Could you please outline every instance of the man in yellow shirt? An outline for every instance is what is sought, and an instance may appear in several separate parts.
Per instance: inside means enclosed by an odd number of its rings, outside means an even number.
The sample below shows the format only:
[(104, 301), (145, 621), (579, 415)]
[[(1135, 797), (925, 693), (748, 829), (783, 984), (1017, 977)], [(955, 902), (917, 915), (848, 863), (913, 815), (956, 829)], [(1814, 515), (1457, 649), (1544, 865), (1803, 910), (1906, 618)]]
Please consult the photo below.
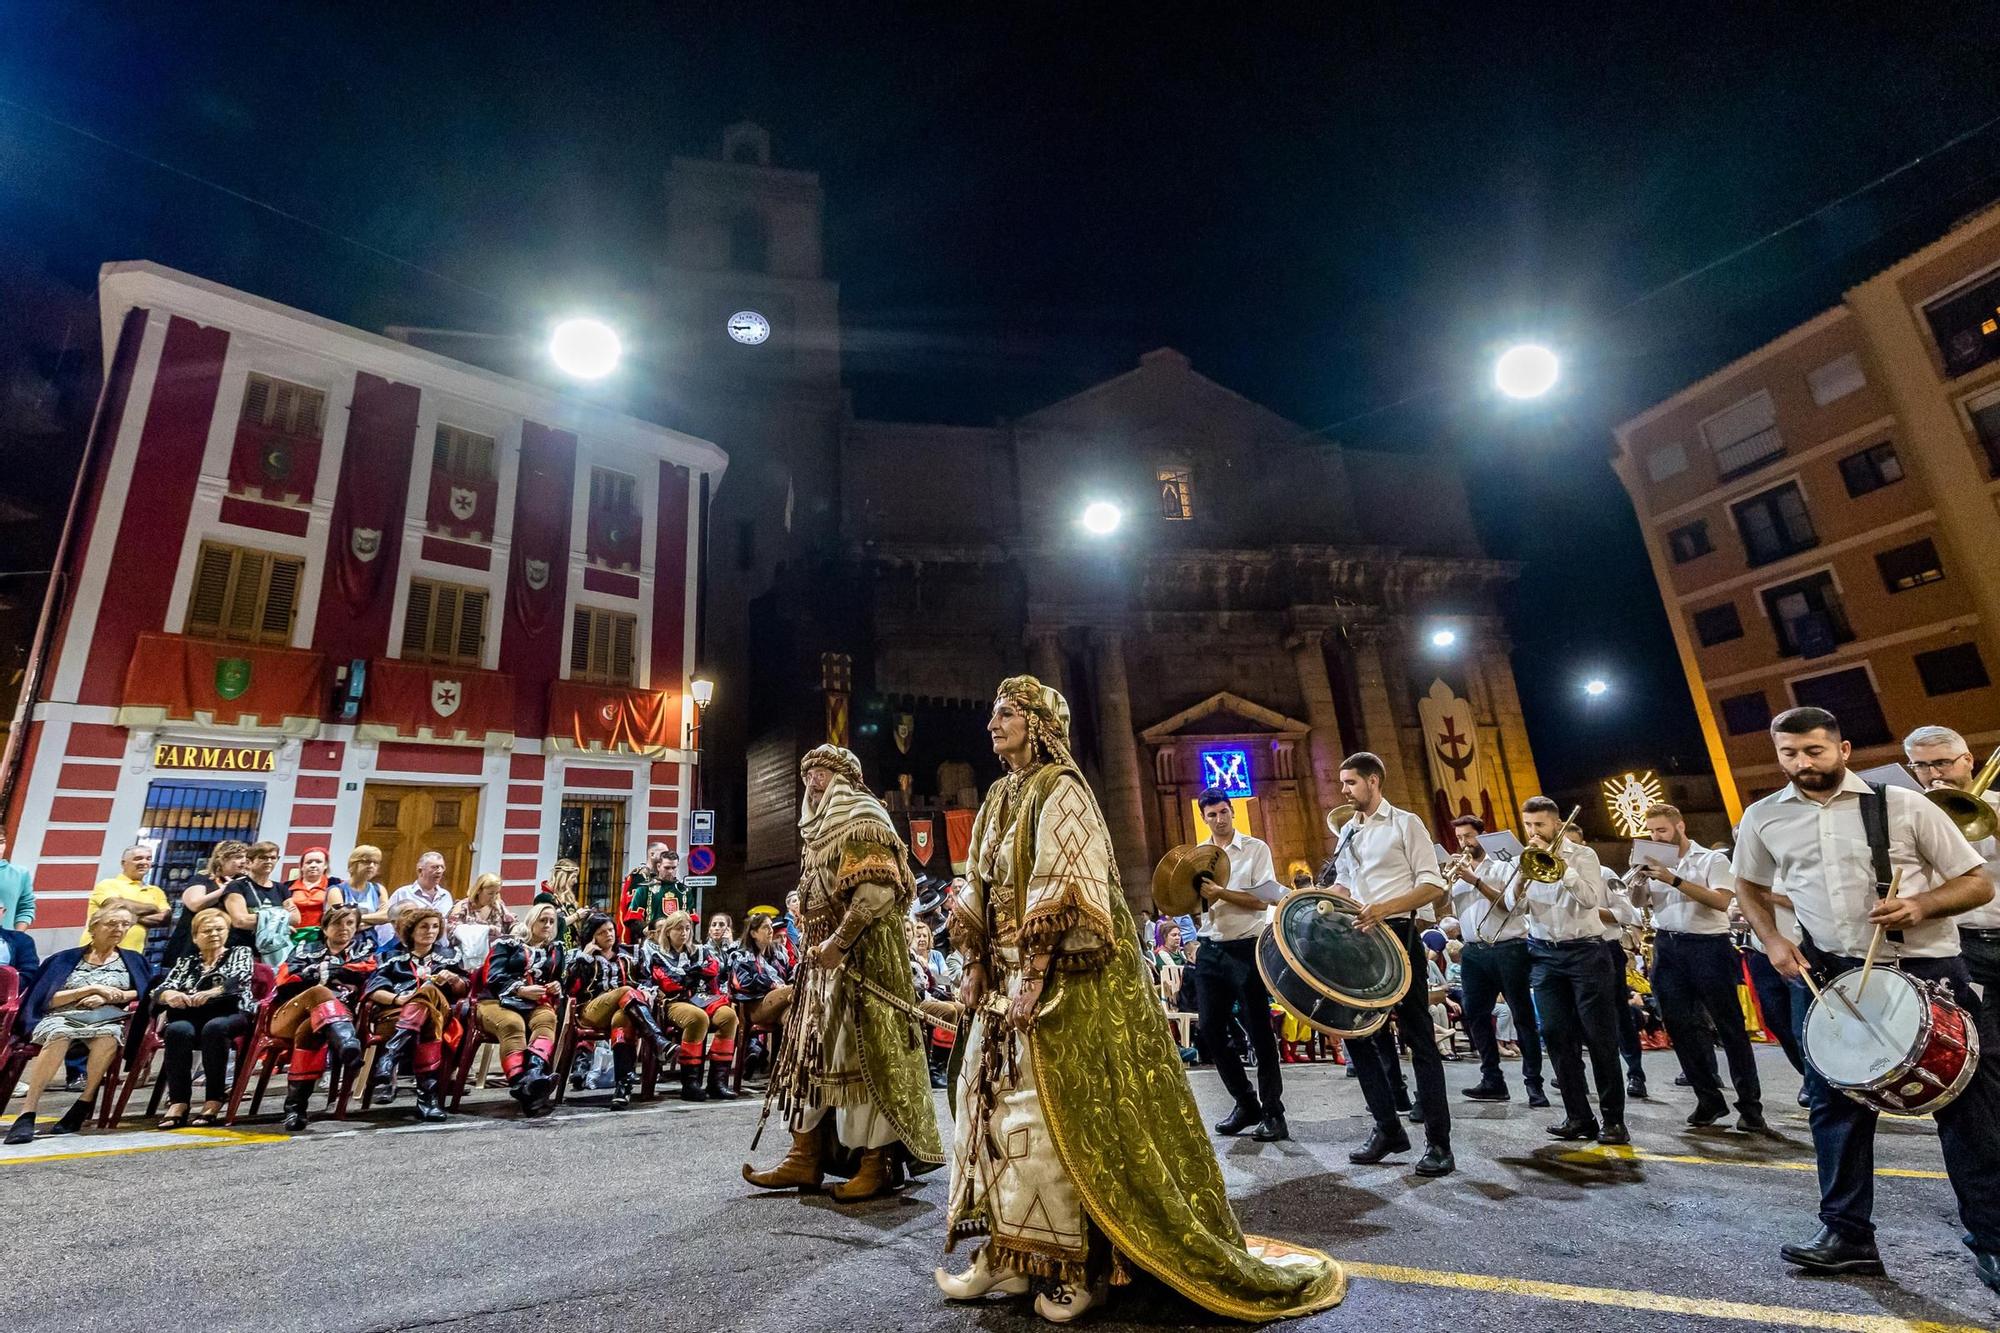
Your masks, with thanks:
[[(99, 882), (90, 894), (88, 916), (94, 916), (101, 908), (114, 903), (122, 904), (132, 912), (136, 923), (123, 937), (120, 947), (144, 954), (148, 926), (163, 924), (170, 918), (171, 907), (162, 889), (144, 882), (153, 862), (152, 848), (141, 845), (127, 848), (121, 856), (121, 874)], [(86, 926), (78, 942), (89, 944), (89, 934)]]

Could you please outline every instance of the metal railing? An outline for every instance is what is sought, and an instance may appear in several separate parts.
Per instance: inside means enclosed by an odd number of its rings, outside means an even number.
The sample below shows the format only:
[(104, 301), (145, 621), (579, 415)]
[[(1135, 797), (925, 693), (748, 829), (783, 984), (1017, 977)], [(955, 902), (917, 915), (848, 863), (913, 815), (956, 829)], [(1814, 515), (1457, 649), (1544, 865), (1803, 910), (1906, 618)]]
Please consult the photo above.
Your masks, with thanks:
[(1714, 450), (1719, 479), (1728, 479), (1748, 471), (1784, 454), (1785, 450), (1782, 438), (1777, 426), (1772, 426)]

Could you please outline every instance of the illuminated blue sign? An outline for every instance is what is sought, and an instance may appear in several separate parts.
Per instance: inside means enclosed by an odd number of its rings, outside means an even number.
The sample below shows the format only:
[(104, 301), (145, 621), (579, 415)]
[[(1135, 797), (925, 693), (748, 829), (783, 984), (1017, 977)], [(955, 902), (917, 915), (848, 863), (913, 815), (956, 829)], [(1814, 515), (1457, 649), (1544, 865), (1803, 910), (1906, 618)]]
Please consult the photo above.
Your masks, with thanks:
[(1203, 787), (1218, 788), (1232, 798), (1250, 798), (1253, 794), (1250, 777), (1249, 751), (1242, 748), (1213, 748), (1200, 751)]

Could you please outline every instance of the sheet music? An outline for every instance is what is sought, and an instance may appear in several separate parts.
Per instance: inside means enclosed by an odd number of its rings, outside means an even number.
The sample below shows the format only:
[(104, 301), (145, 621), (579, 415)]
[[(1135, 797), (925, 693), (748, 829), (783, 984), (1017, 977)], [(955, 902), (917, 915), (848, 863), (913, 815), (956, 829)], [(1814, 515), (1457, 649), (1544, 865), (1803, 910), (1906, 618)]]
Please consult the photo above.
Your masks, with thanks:
[(1903, 764), (1891, 763), (1857, 773), (1866, 782), (1887, 786), (1896, 786), (1919, 792), (1925, 790)]
[(1524, 849), (1523, 844), (1512, 831), (1503, 831), (1478, 835), (1477, 840), (1489, 857), (1499, 861), (1510, 862), (1517, 860)]
[(1679, 862), (1680, 856), (1677, 848), (1672, 845), (1645, 839), (1634, 839), (1628, 869), (1647, 864), (1670, 868)]

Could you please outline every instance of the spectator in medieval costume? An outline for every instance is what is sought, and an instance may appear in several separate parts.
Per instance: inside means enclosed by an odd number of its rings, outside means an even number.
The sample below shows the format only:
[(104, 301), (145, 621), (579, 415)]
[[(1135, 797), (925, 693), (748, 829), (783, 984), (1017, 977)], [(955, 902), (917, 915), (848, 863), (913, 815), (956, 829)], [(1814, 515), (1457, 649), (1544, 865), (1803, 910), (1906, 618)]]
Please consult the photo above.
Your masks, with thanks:
[(398, 946), (383, 958), (367, 986), (367, 996), (377, 1011), (373, 1029), (382, 1042), (370, 1080), (376, 1103), (391, 1104), (397, 1095), (396, 1076), (400, 1061), (409, 1056), (416, 1079), (416, 1116), (421, 1121), (439, 1121), (446, 1118), (439, 1093), (440, 1078), (457, 1025), (451, 1014), (452, 1003), (467, 992), (469, 982), (462, 959), (445, 936), (443, 915), (433, 908), (405, 905), (395, 917)]
[(611, 1107), (623, 1110), (630, 1102), (636, 1066), (634, 1044), (637, 1034), (643, 1031), (663, 1060), (670, 1046), (651, 1008), (650, 988), (644, 985), (631, 958), (616, 945), (616, 927), (610, 915), (594, 911), (587, 916), (580, 931), (583, 947), (566, 954), (563, 984), (582, 1022), (610, 1036), (614, 1078)]
[(684, 889), (677, 875), (679, 859), (676, 851), (666, 843), (656, 842), (649, 846), (646, 865), (634, 869), (627, 877), (621, 892), (623, 907), (624, 937), (630, 942), (636, 943), (651, 932), (658, 923), (681, 908), (685, 899)]
[[(640, 973), (657, 987), (669, 1021), (681, 1031), (679, 1055), (683, 1100), (732, 1099), (737, 1095), (731, 1086), (730, 1071), (735, 1055), (738, 1015), (726, 999), (721, 956), (708, 946), (692, 944), (692, 919), (682, 910), (659, 921), (640, 950)], [(712, 1028), (714, 1035), (712, 1046), (703, 1051)], [(705, 1059), (707, 1072), (705, 1089), (702, 1080)]]
[(307, 1128), (310, 1097), (332, 1054), (349, 1080), (359, 1072), (365, 1049), (355, 1026), (366, 986), (376, 967), (376, 954), (372, 934), (363, 930), (361, 907), (338, 903), (322, 911), (317, 938), (309, 937), (296, 944), (278, 972), (269, 1027), (271, 1037), (292, 1042), (283, 1126), (292, 1133)]
[(838, 1202), (868, 1199), (895, 1188), (903, 1170), (930, 1171), (943, 1163), (925, 1059), (918, 1040), (923, 1020), (912, 1000), (908, 941), (903, 925), (914, 890), (905, 847), (883, 806), (865, 787), (859, 759), (843, 748), (824, 744), (805, 755), (800, 768), (805, 790), (800, 819), (802, 862), (800, 899), (805, 951), (785, 1036), (772, 1076), (772, 1090), (792, 1132), (792, 1147), (778, 1167), (760, 1172), (744, 1167), (745, 1180), (761, 1188), (817, 1189), (839, 1150), (861, 1154), (851, 1179), (829, 1191)]
[(556, 942), (557, 912), (553, 904), (538, 903), (530, 907), (511, 934), (494, 941), (479, 975), (476, 1012), (481, 1027), (500, 1047), (502, 1069), (516, 1102), (530, 1115), (545, 1113), (557, 1078), (550, 1068), (554, 1051), (563, 964), (562, 950)]

